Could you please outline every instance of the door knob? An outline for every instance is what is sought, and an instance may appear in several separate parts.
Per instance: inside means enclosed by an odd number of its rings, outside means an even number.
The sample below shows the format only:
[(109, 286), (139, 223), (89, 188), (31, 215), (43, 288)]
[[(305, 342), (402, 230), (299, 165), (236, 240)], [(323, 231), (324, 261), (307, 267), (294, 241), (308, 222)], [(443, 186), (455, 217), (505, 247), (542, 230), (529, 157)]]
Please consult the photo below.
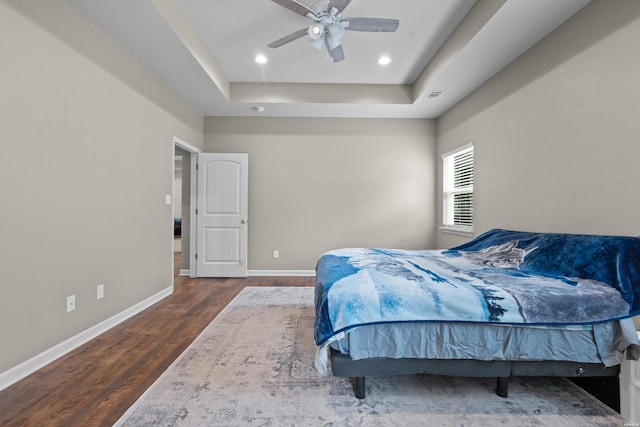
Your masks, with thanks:
[(247, 220), (245, 219), (241, 219), (241, 223), (243, 224), (247, 223)]

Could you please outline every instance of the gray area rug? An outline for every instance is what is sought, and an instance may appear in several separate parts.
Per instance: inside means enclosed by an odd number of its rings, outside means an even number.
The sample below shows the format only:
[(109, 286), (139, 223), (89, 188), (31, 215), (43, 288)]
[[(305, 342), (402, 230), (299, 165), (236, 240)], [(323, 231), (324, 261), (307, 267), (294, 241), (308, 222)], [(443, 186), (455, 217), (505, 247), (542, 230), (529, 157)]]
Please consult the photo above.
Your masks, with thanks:
[(564, 378), (513, 378), (510, 383), (509, 398), (503, 400), (494, 393), (496, 379), (486, 379), (420, 375), (367, 378), (367, 397), (361, 401), (354, 397), (351, 383), (347, 378), (320, 377), (313, 364), (316, 348), (313, 339), (313, 288), (249, 287), (242, 291), (203, 332), (177, 360), (116, 424), (126, 426), (452, 426), (624, 426), (623, 418)]

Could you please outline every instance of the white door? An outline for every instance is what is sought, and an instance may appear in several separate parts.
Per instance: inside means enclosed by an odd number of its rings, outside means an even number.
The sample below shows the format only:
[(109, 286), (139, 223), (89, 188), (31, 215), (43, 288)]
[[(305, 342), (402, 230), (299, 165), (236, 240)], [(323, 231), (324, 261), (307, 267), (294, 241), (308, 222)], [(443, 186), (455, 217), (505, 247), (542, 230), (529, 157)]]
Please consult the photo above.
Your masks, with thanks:
[(198, 189), (196, 218), (197, 224), (197, 242), (196, 261), (198, 277), (247, 277), (248, 197), (248, 153), (233, 154), (201, 153), (198, 156)]

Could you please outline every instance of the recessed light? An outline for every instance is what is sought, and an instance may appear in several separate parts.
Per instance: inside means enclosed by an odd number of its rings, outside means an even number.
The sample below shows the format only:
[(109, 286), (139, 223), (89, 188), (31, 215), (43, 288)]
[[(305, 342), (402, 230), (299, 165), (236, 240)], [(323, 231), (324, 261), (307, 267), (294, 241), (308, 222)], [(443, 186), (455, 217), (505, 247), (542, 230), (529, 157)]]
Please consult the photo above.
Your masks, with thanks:
[(391, 60), (391, 58), (387, 56), (381, 56), (378, 60), (378, 64), (381, 65), (386, 65), (390, 64)]
[(255, 62), (256, 62), (259, 64), (264, 64), (268, 62), (268, 60), (266, 56), (262, 54), (258, 54), (255, 58)]

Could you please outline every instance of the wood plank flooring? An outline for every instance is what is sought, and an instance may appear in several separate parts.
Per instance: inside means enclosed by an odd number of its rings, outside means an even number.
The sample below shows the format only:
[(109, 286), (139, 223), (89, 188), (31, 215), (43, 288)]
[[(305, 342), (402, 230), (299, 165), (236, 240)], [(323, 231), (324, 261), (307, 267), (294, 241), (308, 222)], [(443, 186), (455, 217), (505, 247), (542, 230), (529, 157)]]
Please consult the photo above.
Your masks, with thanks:
[[(185, 349), (227, 304), (246, 286), (313, 286), (315, 280), (311, 277), (252, 277), (244, 279), (191, 279), (187, 277), (176, 277), (173, 294), (165, 299), (13, 385), (0, 392), (0, 426), (111, 426)], [(176, 263), (176, 273), (180, 269)]]

